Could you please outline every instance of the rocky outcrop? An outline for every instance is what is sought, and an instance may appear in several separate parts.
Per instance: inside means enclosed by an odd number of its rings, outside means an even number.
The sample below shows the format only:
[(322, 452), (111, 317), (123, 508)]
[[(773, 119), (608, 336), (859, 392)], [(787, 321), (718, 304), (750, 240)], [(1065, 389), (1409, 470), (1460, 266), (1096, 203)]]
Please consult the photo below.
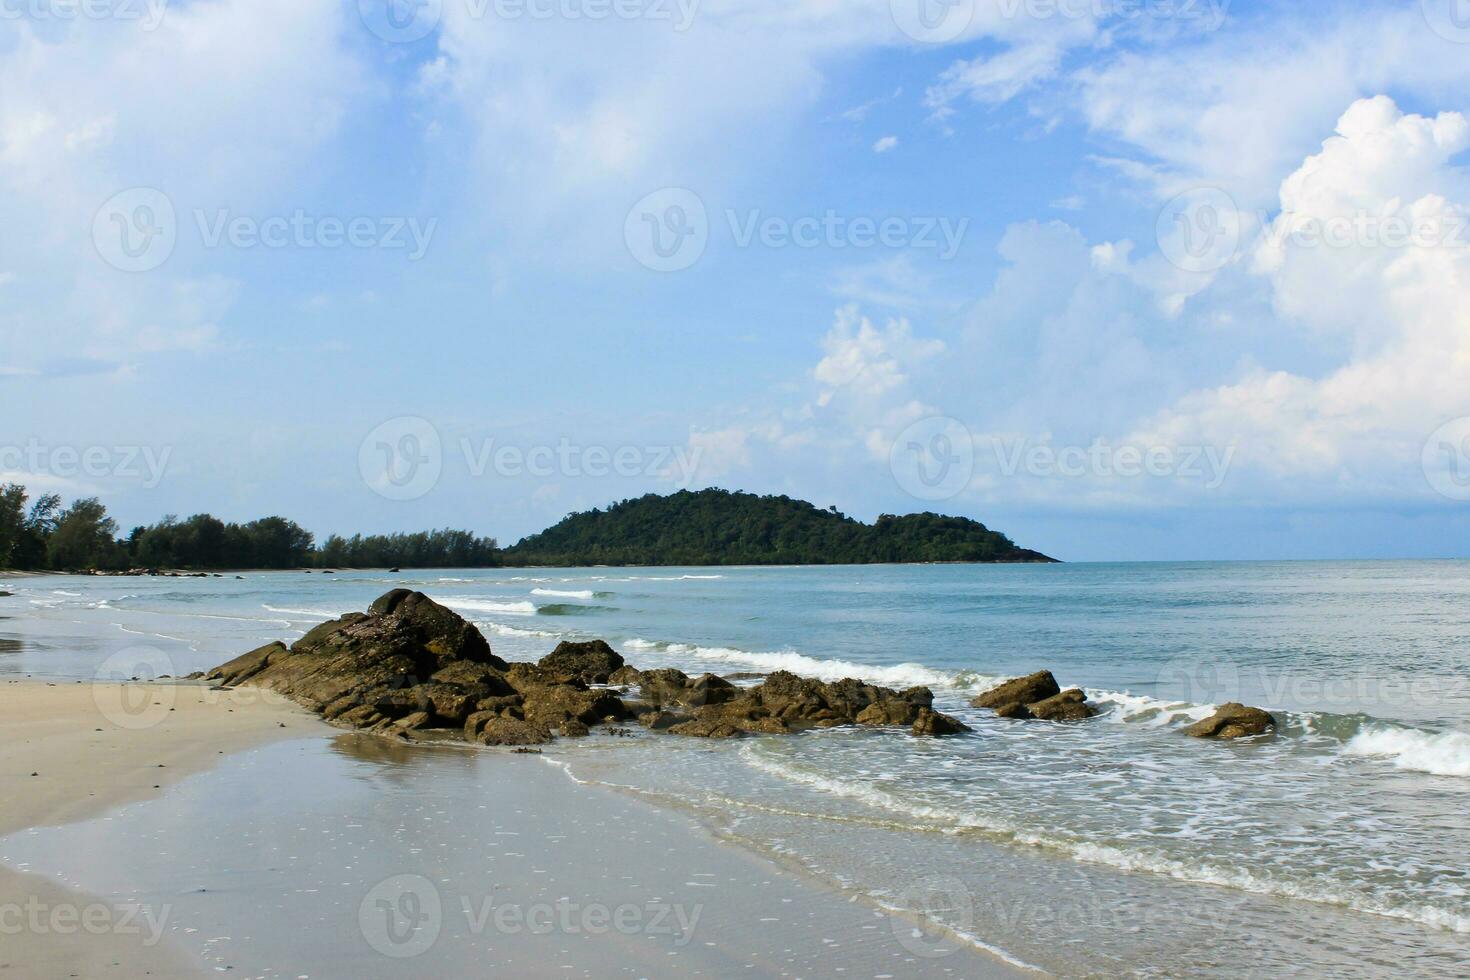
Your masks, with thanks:
[[(915, 735), (934, 736), (969, 731), (961, 722), (933, 710), (933, 695), (926, 687), (896, 691), (849, 679), (828, 683), (777, 672), (755, 687), (740, 687), (711, 673), (693, 677), (675, 669), (639, 671), (625, 665), (621, 656), (602, 640), (563, 644), (538, 663), (507, 663), (494, 655), (476, 627), (421, 593), (399, 589), (385, 594), (364, 613), (350, 613), (316, 627), (290, 646), (276, 641), (210, 670), (206, 678), (222, 686), (251, 685), (273, 689), (313, 709), (333, 724), (411, 738), (458, 738), (485, 745), (527, 746), (543, 744), (555, 737), (584, 737), (593, 726), (637, 718), (647, 729), (708, 738), (733, 737), (749, 733), (781, 734), (842, 725), (907, 728)], [(639, 698), (626, 701), (608, 683), (638, 688)]]
[(1259, 735), (1275, 728), (1277, 723), (1273, 715), (1262, 709), (1243, 705), (1239, 703), (1228, 703), (1220, 706), (1214, 715), (1191, 726), (1185, 730), (1188, 735), (1199, 738), (1220, 739), (1226, 740)]
[(669, 668), (641, 671), (625, 666), (613, 675), (613, 682), (625, 686), (639, 688), (640, 698), (654, 708), (676, 705), (692, 708), (725, 703), (737, 697), (740, 689), (728, 681), (716, 675), (707, 673), (694, 678), (677, 669)]
[(911, 728), (911, 734), (916, 737), (934, 737), (960, 734), (973, 731), (972, 729), (953, 717), (926, 708), (919, 708), (918, 715)]
[(1075, 721), (1086, 719), (1097, 715), (1097, 710), (1087, 702), (1085, 693), (1079, 689), (1062, 691), (1050, 671), (1041, 671), (1034, 674), (1008, 681), (976, 697), (972, 702), (975, 707), (993, 709), (999, 717), (1020, 720)]
[(603, 640), (595, 640), (584, 642), (563, 642), (537, 664), (543, 669), (552, 673), (578, 677), (586, 683), (608, 683), (611, 674), (624, 666), (624, 659)]
[(278, 642), (261, 647), (214, 669), (206, 678), (226, 687), (245, 683), (276, 690), (338, 722), (359, 727), (372, 727), (422, 712), (430, 715), (429, 725), (458, 727), (482, 699), (515, 692), (502, 673), (509, 665), (493, 655), (487, 642), (475, 627), (421, 593), (396, 590), (381, 597), (364, 613), (352, 613), (315, 627), (289, 648)]
[(784, 733), (854, 724), (873, 726), (914, 726), (914, 734), (949, 734), (968, 729), (956, 720), (932, 710), (933, 692), (921, 687), (900, 692), (850, 679), (827, 683), (780, 671), (769, 675), (759, 687), (737, 688), (729, 699), (695, 708), (688, 722), (673, 725), (669, 730), (676, 734), (703, 737), (730, 737), (743, 733)]
[(1031, 675), (1006, 682), (976, 697), (972, 702), (973, 707), (998, 709), (1014, 704), (1025, 705), (1042, 701), (1061, 693), (1061, 689), (1050, 671), (1044, 670)]

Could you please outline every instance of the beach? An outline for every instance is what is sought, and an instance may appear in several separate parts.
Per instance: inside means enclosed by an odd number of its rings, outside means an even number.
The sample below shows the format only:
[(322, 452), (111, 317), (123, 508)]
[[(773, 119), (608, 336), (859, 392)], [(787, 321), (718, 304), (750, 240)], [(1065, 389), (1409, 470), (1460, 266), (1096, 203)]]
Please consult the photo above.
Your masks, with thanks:
[[(485, 750), (450, 753), (400, 745), (384, 737), (345, 735), (291, 705), (248, 689), (220, 692), (192, 683), (89, 684), (17, 680), (0, 684), (0, 776), (14, 791), (0, 813), (1, 851), (25, 850), (25, 831), (62, 825), (56, 845), (75, 865), (59, 875), (0, 871), (0, 907), (11, 909), (0, 973), (20, 977), (89, 976), (198, 977), (225, 967), (240, 976), (412, 976), (427, 968), (469, 973), (490, 964), (519, 976), (725, 975), (741, 969), (764, 975), (1006, 977), (1028, 974), (894, 914), (883, 913), (737, 847), (719, 843), (688, 818), (615, 793), (581, 785), (539, 758)], [(431, 772), (438, 766), (488, 766), (494, 773), (497, 820), (487, 842), (515, 838), (525, 860), (518, 872), (497, 866), (490, 886), (479, 867), (467, 866), (458, 891), (446, 884), (454, 877), (434, 862), (392, 866), (372, 887), (348, 888), (320, 904), (335, 911), (313, 935), (221, 951), (199, 944), (188, 897), (142, 884), (149, 876), (181, 884), (198, 870), (183, 861), (176, 870), (131, 828), (165, 824), (177, 790), (192, 804), (201, 792), (206, 806), (223, 767), (236, 788), (253, 780), (278, 787), (289, 766), (251, 766), (252, 755), (295, 748), (315, 758), (343, 752), (377, 766)], [(362, 910), (375, 888), (392, 909), (430, 894), (439, 916), (422, 950)], [(237, 931), (273, 897), (268, 886), (230, 903), (217, 927)], [(169, 840), (199, 835), (208, 854), (210, 825), (195, 814)], [(312, 762), (299, 793), (326, 775), (327, 763)], [(121, 702), (145, 727), (119, 727)], [(105, 895), (70, 887), (88, 881), (104, 885)]]
[[(1342, 563), (447, 571), (245, 574), (241, 579), (51, 577), (8, 580), (0, 607), (0, 690), (9, 691), (10, 751), (0, 864), (104, 903), (170, 909), (150, 958), (174, 952), (192, 966), (249, 976), (457, 974), (492, 961), (532, 975), (549, 963), (588, 975), (688, 972), (813, 975), (812, 962), (841, 965), (848, 976), (982, 976), (1028, 967), (1055, 975), (1230, 975), (1247, 947), (1258, 972), (1292, 969), (1340, 975), (1387, 970), (1408, 954), (1418, 975), (1455, 977), (1470, 950), (1470, 912), (1463, 895), (1467, 741), (1463, 648), (1470, 563)], [(174, 681), (370, 605), (395, 588), (419, 590), (473, 625), (503, 661), (537, 663), (562, 642), (605, 640), (635, 668), (714, 672), (749, 686), (772, 672), (932, 691), (935, 707), (973, 730), (946, 738), (914, 738), (906, 728), (854, 725), (723, 739), (683, 737), (629, 721), (538, 744), (539, 754), (344, 732), (246, 686), (228, 694)], [(1097, 716), (1070, 724), (1007, 719), (971, 704), (978, 692), (1044, 667), (1085, 692)], [(1184, 734), (1219, 703), (1237, 700), (1269, 709), (1279, 724), (1266, 736), (1214, 743)], [(416, 931), (399, 928), (428, 905), (438, 908), (436, 941), (407, 958), (380, 953), (411, 948)], [(623, 908), (625, 933), (608, 925)]]

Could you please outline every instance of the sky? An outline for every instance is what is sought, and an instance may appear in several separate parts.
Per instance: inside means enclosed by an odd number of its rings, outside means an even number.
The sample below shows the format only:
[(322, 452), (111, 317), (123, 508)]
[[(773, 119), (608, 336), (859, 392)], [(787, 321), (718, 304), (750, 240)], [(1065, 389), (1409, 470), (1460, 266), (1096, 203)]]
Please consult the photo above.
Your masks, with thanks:
[(1470, 4), (1444, 0), (271, 0), (0, 0), (0, 477), (66, 497), (100, 496), (124, 527), (206, 511), (234, 521), (282, 513), (321, 535), (455, 526), (513, 541), (575, 511), (646, 493), (713, 486), (792, 495), (863, 518), (925, 510), (977, 518), (1028, 546), (1068, 560), (1470, 557)]

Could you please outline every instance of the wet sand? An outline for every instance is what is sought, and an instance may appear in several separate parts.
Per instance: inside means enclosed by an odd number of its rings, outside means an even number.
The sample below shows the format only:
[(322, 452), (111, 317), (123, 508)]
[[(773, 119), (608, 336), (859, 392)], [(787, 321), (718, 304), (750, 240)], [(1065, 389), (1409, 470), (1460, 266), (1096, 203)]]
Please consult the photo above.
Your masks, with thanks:
[[(209, 767), (225, 754), (310, 731), (332, 731), (314, 717), (298, 708), (262, 698), (258, 692), (212, 692), (199, 685), (145, 684), (104, 684), (8, 680), (0, 684), (0, 836), (28, 828), (67, 824), (94, 818), (121, 804), (160, 797), (173, 783)], [(96, 898), (62, 888), (45, 879), (0, 867), (0, 975), (21, 977), (198, 976), (201, 971), (182, 950), (169, 942), (153, 943), (146, 929), (136, 934), (109, 910), (115, 928), (83, 924), (84, 909), (99, 907)]]
[[(141, 916), (130, 934), (28, 928), (5, 937), (0, 976), (198, 976), (227, 969), (235, 975), (394, 977), (482, 974), (488, 969), (516, 976), (727, 976), (978, 977), (1018, 975), (1019, 971), (979, 951), (927, 937), (915, 945), (912, 925), (714, 837), (689, 818), (603, 788), (579, 785), (539, 757), (466, 749), (424, 749), (370, 736), (342, 734), (292, 706), (263, 700), (261, 693), (166, 684), (100, 685), (20, 681), (0, 684), (0, 779), (7, 788), (0, 823), (8, 847), (46, 877), (0, 870), (0, 905), (120, 907), (140, 897), (168, 901), (166, 923)], [(426, 897), (441, 902), (432, 942), (417, 951), (420, 932), (403, 932), (393, 916), (422, 908)], [(357, 857), (340, 863), (314, 852), (328, 838)], [(473, 812), (443, 812), (453, 782), (455, 799), (485, 799)], [(256, 849), (236, 844), (268, 823), (260, 813), (279, 815)], [(255, 810), (220, 801), (232, 795), (252, 799)], [(68, 825), (27, 835), (17, 830)]]

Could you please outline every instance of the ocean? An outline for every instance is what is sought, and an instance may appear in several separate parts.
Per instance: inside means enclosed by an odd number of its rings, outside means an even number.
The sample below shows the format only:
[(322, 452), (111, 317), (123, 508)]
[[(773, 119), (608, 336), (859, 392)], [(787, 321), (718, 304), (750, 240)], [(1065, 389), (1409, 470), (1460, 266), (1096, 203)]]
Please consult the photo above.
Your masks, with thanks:
[[(1299, 973), (1464, 975), (1470, 948), (1470, 562), (1219, 563), (520, 570), (249, 574), (201, 579), (46, 577), (0, 582), (16, 595), (0, 600), (0, 675), (77, 679), (188, 674), (367, 604), (390, 587), (418, 588), (478, 624), (502, 658), (538, 660), (561, 639), (605, 638), (634, 665), (727, 673), (783, 669), (828, 680), (851, 676), (890, 686), (930, 685), (940, 707), (976, 728), (974, 735), (926, 741), (889, 731), (833, 729), (794, 736), (712, 741), (658, 735), (557, 741), (541, 758), (577, 781), (605, 784), (693, 815), (724, 837), (884, 906), (918, 913), (1007, 958), (1057, 974)], [(1088, 693), (1103, 715), (1071, 726), (1001, 720), (967, 705), (972, 696), (1005, 678), (1045, 668)], [(1283, 723), (1276, 736), (1227, 744), (1188, 739), (1181, 729), (1230, 699), (1271, 709)], [(446, 793), (473, 793), (473, 783), (446, 781)], [(11, 840), (6, 859), (28, 851)]]

